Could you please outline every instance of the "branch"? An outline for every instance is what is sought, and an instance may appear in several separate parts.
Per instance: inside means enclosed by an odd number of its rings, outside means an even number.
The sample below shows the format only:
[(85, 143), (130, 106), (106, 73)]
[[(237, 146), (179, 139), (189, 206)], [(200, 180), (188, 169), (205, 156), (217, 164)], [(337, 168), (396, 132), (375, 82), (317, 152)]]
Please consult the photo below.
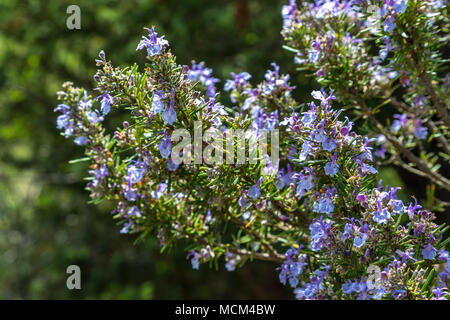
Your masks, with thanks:
[[(390, 103), (396, 107), (399, 111), (406, 112), (410, 112), (411, 108), (409, 106), (393, 97), (389, 98)], [(441, 135), (440, 136), (436, 138), (442, 145), (442, 146), (447, 154), (450, 154), (450, 145), (448, 141), (445, 136)], [(425, 122), (425, 123), (430, 130), (434, 132), (439, 130), (435, 123), (430, 118), (429, 120)]]
[(385, 130), (383, 126), (373, 115), (370, 109), (366, 106), (364, 102), (358, 95), (354, 93), (349, 89), (348, 93), (359, 103), (366, 117), (369, 119), (379, 132), (383, 134), (389, 142), (403, 154), (406, 158), (417, 166), (432, 182), (445, 189), (450, 191), (450, 180), (449, 180), (437, 173), (432, 171), (428, 166), (428, 165), (418, 158), (409, 150), (400, 143), (395, 136), (393, 136)]

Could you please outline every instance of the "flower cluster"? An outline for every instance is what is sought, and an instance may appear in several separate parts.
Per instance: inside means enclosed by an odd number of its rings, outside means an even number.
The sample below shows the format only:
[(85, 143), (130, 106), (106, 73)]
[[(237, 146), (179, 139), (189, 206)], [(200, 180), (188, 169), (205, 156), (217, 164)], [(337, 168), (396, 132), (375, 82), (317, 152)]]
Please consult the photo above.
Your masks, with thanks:
[(188, 78), (193, 81), (200, 81), (204, 85), (206, 89), (205, 96), (209, 98), (214, 98), (216, 95), (216, 88), (215, 84), (220, 81), (218, 78), (214, 78), (212, 75), (213, 70), (209, 68), (205, 67), (205, 62), (196, 63), (195, 61), (192, 61), (192, 65), (188, 72)]
[[(260, 84), (253, 85), (247, 72), (235, 73), (225, 83), (224, 90), (229, 92), (232, 106), (226, 107), (216, 101), (216, 79), (212, 77), (212, 70), (194, 62), (192, 68), (177, 64), (164, 39), (152, 27), (137, 48), (146, 50), (148, 63), (142, 72), (137, 66), (126, 68), (113, 67), (102, 51), (97, 64), (100, 68), (94, 77), (100, 97), (91, 99), (86, 91), (68, 84), (59, 95), (62, 102), (55, 110), (62, 113), (56, 121), (64, 136), (74, 136), (76, 143), (85, 146), (87, 158), (79, 159), (91, 161), (89, 189), (95, 202), (107, 200), (115, 204), (114, 218), (118, 220), (123, 234), (157, 235), (164, 251), (182, 238), (189, 243), (187, 257), (195, 270), (206, 262), (217, 266), (222, 257), (225, 261), (225, 268), (230, 271), (250, 260), (258, 259), (277, 263), (280, 281), (291, 286), (298, 299), (373, 299), (446, 298), (449, 274), (444, 225), (434, 223), (435, 215), (415, 202), (406, 204), (396, 196), (397, 188), (375, 183), (378, 171), (372, 152), (372, 140), (353, 131), (354, 123), (343, 115), (344, 109), (334, 109), (333, 105), (343, 92), (321, 89), (312, 92), (313, 102), (299, 104), (293, 98), (289, 75), (282, 74), (278, 65), (273, 63)], [(220, 161), (203, 163), (198, 161), (195, 149), (200, 147), (200, 160), (213, 144), (202, 147), (207, 140), (179, 145), (178, 128), (196, 133), (215, 129), (228, 138), (235, 131), (245, 131), (244, 142), (250, 146), (259, 144), (267, 132), (279, 137), (279, 159), (260, 154), (254, 159), (244, 152), (244, 161), (230, 164)], [(315, 18), (340, 17), (343, 11), (353, 19), (359, 19), (360, 13), (347, 2), (317, 2), (311, 9)], [(325, 49), (332, 52), (333, 36), (330, 32), (327, 36), (329, 45), (317, 36), (308, 54), (315, 63), (322, 61)], [(282, 10), (285, 28), (297, 28), (302, 21), (294, 1)], [(116, 108), (131, 114), (119, 127), (109, 128), (104, 118), (110, 116)], [(359, 48), (358, 41), (343, 38), (346, 48)], [(407, 130), (417, 118), (409, 118), (397, 130)], [(369, 270), (376, 265), (381, 272), (373, 282)], [(401, 15), (401, 8), (393, 11), (389, 5), (389, 15)], [(194, 161), (180, 162), (175, 159), (180, 155)], [(214, 150), (225, 149), (225, 144), (216, 142)], [(445, 265), (446, 270), (438, 273), (434, 265)], [(274, 145), (264, 143), (271, 153), (276, 149)], [(415, 131), (423, 125), (415, 122)], [(233, 146), (232, 152), (239, 152), (239, 147)], [(203, 88), (197, 88), (197, 81), (203, 84)]]
[[(293, 0), (283, 7), (281, 14), (284, 21), (282, 34), (287, 44), (285, 48), (295, 54), (294, 62), (300, 66), (299, 70), (306, 70), (314, 75), (320, 84), (334, 88), (341, 103), (357, 117), (366, 118), (370, 125), (372, 138), (378, 137), (379, 150), (376, 154), (384, 163), (395, 164), (415, 174), (427, 177), (431, 183), (436, 185), (448, 194), (450, 190), (450, 181), (438, 169), (445, 165), (450, 151), (450, 137), (447, 128), (450, 124), (448, 90), (445, 84), (446, 77), (439, 79), (436, 75), (440, 71), (442, 58), (439, 50), (442, 32), (448, 28), (447, 7), (444, 1), (385, 0), (381, 1), (333, 0), (320, 0), (313, 3), (297, 3)], [(384, 117), (378, 117), (382, 109)]]

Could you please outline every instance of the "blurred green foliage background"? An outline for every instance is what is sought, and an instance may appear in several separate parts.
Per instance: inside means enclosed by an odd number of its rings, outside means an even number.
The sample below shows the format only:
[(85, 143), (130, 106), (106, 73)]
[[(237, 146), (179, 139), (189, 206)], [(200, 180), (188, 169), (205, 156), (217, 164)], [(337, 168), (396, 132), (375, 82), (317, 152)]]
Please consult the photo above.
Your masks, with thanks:
[[(197, 0), (133, 0), (123, 1), (101, 0), (66, 1), (56, 0), (0, 0), (0, 299), (140, 299), (263, 298), (293, 298), (291, 291), (279, 283), (275, 264), (259, 262), (251, 263), (229, 274), (222, 265), (218, 272), (203, 264), (198, 272), (192, 269), (181, 244), (169, 254), (159, 254), (159, 240), (150, 237), (145, 243), (134, 244), (135, 236), (122, 235), (109, 214), (112, 208), (106, 202), (100, 206), (88, 205), (89, 196), (82, 179), (86, 174), (86, 164), (69, 165), (68, 161), (82, 156), (82, 149), (60, 136), (55, 126), (56, 93), (64, 81), (73, 81), (76, 85), (92, 88), (96, 57), (101, 48), (115, 65), (126, 65), (135, 62), (144, 64), (144, 54), (136, 51), (136, 46), (144, 32), (143, 27), (154, 25), (160, 35), (165, 34), (180, 64), (190, 64), (191, 60), (204, 61), (222, 81), (219, 86), (223, 86), (231, 71), (249, 71), (253, 76), (252, 82), (261, 81), (271, 62), (276, 61), (284, 72), (290, 72), (297, 87), (295, 94), (298, 101), (308, 101), (314, 80), (295, 72), (292, 56), (282, 50), (280, 9), (286, 1), (262, 0), (223, 0), (219, 1)], [(67, 290), (65, 269), (72, 264), (80, 265), (82, 272), (82, 290)], [(67, 30), (67, 6), (77, 4), (81, 10), (81, 30)], [(392, 169), (383, 176), (390, 184), (403, 185), (399, 175)], [(409, 194), (406, 190), (402, 196), (407, 199)]]

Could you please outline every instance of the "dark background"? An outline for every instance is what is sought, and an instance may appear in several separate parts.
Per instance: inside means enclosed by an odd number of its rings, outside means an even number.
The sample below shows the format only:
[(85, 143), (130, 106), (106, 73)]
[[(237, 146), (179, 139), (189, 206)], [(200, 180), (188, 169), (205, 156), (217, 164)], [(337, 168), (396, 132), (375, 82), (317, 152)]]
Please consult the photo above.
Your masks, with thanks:
[[(94, 84), (92, 78), (96, 69), (94, 60), (101, 49), (105, 50), (107, 58), (117, 65), (124, 66), (133, 62), (144, 63), (144, 54), (135, 50), (145, 27), (155, 25), (157, 32), (165, 35), (180, 64), (190, 64), (191, 60), (204, 61), (222, 81), (218, 86), (222, 88), (231, 71), (247, 71), (253, 75), (252, 83), (261, 81), (271, 62), (277, 61), (283, 73), (290, 72), (297, 89), (295, 95), (300, 102), (308, 101), (314, 84), (312, 79), (294, 71), (293, 57), (282, 49), (280, 9), (288, 1), (258, 0), (190, 0), (64, 1), (0, 0), (0, 299), (165, 299), (242, 298), (267, 299), (294, 298), (290, 290), (279, 283), (275, 264), (255, 262), (229, 274), (222, 265), (218, 272), (202, 264), (199, 272), (192, 269), (181, 244), (169, 254), (159, 254), (159, 240), (150, 237), (145, 243), (134, 245), (135, 236), (119, 234), (119, 228), (110, 216), (111, 204), (88, 205), (89, 196), (82, 179), (86, 174), (86, 164), (69, 165), (68, 161), (82, 156), (82, 149), (60, 135), (55, 126), (56, 115), (52, 110), (57, 104), (56, 93), (64, 81), (73, 81), (76, 85), (92, 88)], [(82, 272), (82, 290), (69, 291), (66, 287), (66, 267), (73, 264), (80, 265)], [(66, 26), (66, 7), (75, 3), (81, 8), (81, 30), (68, 30)], [(386, 182), (405, 187), (394, 169), (388, 169), (381, 174)], [(413, 186), (402, 193), (406, 200), (411, 191), (417, 192)]]

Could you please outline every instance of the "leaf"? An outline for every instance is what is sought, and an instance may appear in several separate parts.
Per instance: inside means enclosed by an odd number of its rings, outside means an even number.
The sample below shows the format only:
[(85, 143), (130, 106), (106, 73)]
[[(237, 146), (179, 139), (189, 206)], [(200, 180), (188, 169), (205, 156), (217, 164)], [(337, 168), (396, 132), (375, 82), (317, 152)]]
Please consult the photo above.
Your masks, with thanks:
[(84, 157), (86, 158), (82, 158), (71, 160), (67, 163), (72, 164), (83, 162), (89, 161), (91, 159), (88, 157)]

